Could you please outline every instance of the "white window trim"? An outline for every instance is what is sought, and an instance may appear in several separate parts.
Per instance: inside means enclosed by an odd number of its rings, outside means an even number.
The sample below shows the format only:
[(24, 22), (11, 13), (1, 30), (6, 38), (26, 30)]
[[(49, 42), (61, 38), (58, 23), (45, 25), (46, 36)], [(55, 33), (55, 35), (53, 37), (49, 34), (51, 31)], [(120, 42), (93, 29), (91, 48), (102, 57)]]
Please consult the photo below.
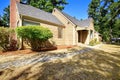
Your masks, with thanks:
[(26, 21), (35, 23), (40, 24), (40, 22), (30, 20), (26, 19), (23, 19), (23, 21)]

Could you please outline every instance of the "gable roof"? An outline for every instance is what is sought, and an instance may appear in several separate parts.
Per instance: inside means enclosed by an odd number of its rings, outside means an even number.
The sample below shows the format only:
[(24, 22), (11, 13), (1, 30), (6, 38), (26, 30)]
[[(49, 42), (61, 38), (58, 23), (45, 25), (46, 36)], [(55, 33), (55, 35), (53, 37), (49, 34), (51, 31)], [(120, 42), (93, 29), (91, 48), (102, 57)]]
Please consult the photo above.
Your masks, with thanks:
[[(21, 4), (22, 3), (17, 3), (17, 6), (19, 14), (32, 17), (38, 19), (46, 21), (60, 25), (63, 25), (55, 16), (50, 13), (44, 11), (36, 8), (29, 5)], [(43, 16), (43, 14), (44, 14), (44, 15)]]
[(68, 18), (71, 22), (80, 27), (89, 27), (89, 26), (91, 22), (91, 18), (83, 20), (79, 20), (63, 12), (62, 13), (63, 15)]
[(61, 12), (58, 8), (57, 10), (59, 11), (68, 19), (74, 24), (77, 26), (82, 27), (89, 27), (90, 24), (92, 20), (92, 18), (90, 18), (83, 20), (79, 20), (69, 15), (64, 12)]

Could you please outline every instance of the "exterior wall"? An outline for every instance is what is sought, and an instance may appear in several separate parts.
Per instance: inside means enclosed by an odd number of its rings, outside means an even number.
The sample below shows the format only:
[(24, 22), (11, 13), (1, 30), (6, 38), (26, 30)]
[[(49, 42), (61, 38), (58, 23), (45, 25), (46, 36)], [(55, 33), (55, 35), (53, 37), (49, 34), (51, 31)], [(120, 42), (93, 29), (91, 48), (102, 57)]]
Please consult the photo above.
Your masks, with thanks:
[(63, 29), (62, 32), (62, 38), (58, 38), (58, 26), (55, 26), (43, 23), (40, 23), (41, 26), (49, 28), (53, 34), (53, 38), (51, 40), (55, 42), (56, 45), (65, 45), (65, 33), (64, 35), (65, 31), (65, 28), (61, 28)]
[[(88, 28), (86, 28), (78, 27), (74, 24), (59, 11), (60, 10), (54, 9), (52, 14), (56, 16), (65, 26), (65, 29), (63, 25), (59, 25), (52, 23), (47, 22), (45, 21), (39, 20), (29, 17), (21, 15), (18, 13), (16, 2), (20, 2), (20, 0), (10, 0), (10, 27), (12, 28), (16, 28), (18, 26), (22, 26), (23, 20), (24, 18), (30, 20), (38, 22), (40, 22), (40, 24), (41, 26), (49, 28), (53, 33), (53, 37), (52, 40), (55, 41), (56, 45), (77, 45), (78, 43), (78, 32), (76, 31), (81, 30), (88, 30), (88, 34), (87, 38), (85, 42), (85, 44), (89, 44), (90, 40), (90, 30), (94, 31), (93, 32), (93, 36), (95, 31), (94, 29), (93, 20), (91, 22)], [(58, 27), (62, 27), (63, 29), (63, 31), (62, 38), (58, 38)], [(16, 36), (17, 35), (13, 35), (15, 39)]]
[(16, 27), (22, 26), (22, 16), (20, 14), (19, 16), (18, 9), (16, 13), (17, 15), (17, 22)]
[[(81, 30), (88, 30), (87, 37), (84, 44), (89, 44), (90, 41), (95, 37), (94, 34), (95, 31), (94, 28), (93, 20), (91, 20), (91, 22), (89, 26), (90, 27), (83, 27), (77, 26), (76, 30), (78, 31)], [(78, 39), (78, 33), (76, 33), (77, 37), (76, 40), (77, 38), (77, 44), (79, 44)], [(94, 31), (92, 33), (93, 38), (90, 37), (91, 34), (90, 31)], [(85, 35), (86, 35), (86, 34), (85, 33)]]
[(85, 44), (89, 44), (90, 40), (90, 30), (88, 30), (87, 38), (86, 39)]
[(69, 20), (60, 12), (56, 9), (54, 9), (52, 14), (56, 16), (65, 26), (65, 31), (64, 29), (65, 33), (65, 45), (76, 45), (76, 43), (75, 38), (76, 40), (75, 35), (75, 25)]
[[(94, 35), (95, 32), (93, 20), (91, 20), (91, 22), (88, 29), (89, 29), (89, 34), (87, 35), (89, 35), (88, 39), (87, 44), (89, 44), (89, 42), (95, 38), (95, 33)], [(90, 30), (94, 31), (92, 32), (92, 36), (94, 37), (90, 38), (90, 33), (91, 35)]]
[[(38, 20), (36, 20), (32, 19), (34, 20), (30, 19), (32, 18), (22, 17), (22, 19), (20, 17), (20, 22), (22, 20), (22, 22), (19, 24), (23, 23), (23, 22), (24, 19), (31, 22), (37, 22), (38, 24), (38, 21), (40, 25), (44, 27), (49, 28), (53, 34), (53, 38), (49, 39), (54, 42), (55, 42), (55, 45), (65, 45), (65, 36), (64, 38), (65, 34), (65, 28), (64, 28), (60, 26), (58, 26), (52, 25), (46, 22), (47, 23), (42, 22)], [(63, 29), (62, 32), (62, 38), (58, 38), (58, 27), (61, 27)]]
[[(95, 32), (93, 22), (92, 20), (88, 28), (88, 34), (85, 44), (89, 44), (89, 42), (94, 38), (94, 30)], [(90, 31), (93, 31), (92, 34), (93, 38), (90, 37), (91, 34)]]
[(97, 42), (101, 42), (102, 40), (102, 39), (98, 32), (95, 32), (94, 34), (94, 38), (98, 39), (97, 40)]
[(94, 23), (92, 19), (91, 22), (88, 28), (90, 30), (94, 30)]

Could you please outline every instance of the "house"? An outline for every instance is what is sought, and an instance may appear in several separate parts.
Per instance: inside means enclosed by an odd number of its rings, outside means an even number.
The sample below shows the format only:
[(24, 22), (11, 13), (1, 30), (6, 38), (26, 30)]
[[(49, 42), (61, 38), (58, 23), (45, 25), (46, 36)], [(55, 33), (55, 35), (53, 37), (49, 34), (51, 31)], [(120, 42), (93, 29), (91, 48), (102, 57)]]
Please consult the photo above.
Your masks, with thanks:
[(33, 25), (40, 25), (46, 27), (47, 27), (53, 32), (53, 36), (52, 40), (54, 41), (56, 45), (79, 45), (81, 43), (85, 44), (89, 44), (90, 40), (94, 38), (94, 34), (95, 30), (94, 29), (93, 20), (91, 18), (84, 20), (81, 21), (61, 11), (55, 8), (52, 13), (49, 13), (36, 8), (29, 5), (22, 4), (21, 5), (20, 0), (11, 0), (10, 7), (10, 26), (11, 28), (15, 28), (20, 26)]

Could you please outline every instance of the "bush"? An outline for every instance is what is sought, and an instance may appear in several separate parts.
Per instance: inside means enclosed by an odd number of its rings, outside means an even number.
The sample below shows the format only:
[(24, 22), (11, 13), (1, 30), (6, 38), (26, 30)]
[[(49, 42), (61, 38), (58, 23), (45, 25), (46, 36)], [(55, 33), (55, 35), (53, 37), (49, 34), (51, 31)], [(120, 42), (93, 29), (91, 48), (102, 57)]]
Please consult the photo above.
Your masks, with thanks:
[(0, 27), (0, 47), (1, 47), (3, 51), (13, 51), (18, 49), (17, 46), (17, 41), (16, 40), (12, 40), (12, 38), (10, 41), (10, 34), (13, 33), (13, 30), (9, 28)]
[(91, 40), (89, 44), (91, 46), (93, 46), (99, 44), (101, 42), (98, 42), (96, 38), (95, 38)]
[(31, 47), (33, 51), (40, 51), (42, 47), (43, 44), (44, 46), (44, 41), (45, 43), (48, 39), (53, 37), (53, 35), (51, 31), (47, 28), (45, 28), (41, 26), (21, 26), (23, 27), (18, 27), (16, 30), (19, 37), (23, 39), (24, 41), (28, 42), (28, 43)]
[(9, 45), (7, 47), (7, 51), (14, 51), (18, 50), (19, 45), (18, 47), (18, 41), (13, 39), (12, 38), (9, 42)]

